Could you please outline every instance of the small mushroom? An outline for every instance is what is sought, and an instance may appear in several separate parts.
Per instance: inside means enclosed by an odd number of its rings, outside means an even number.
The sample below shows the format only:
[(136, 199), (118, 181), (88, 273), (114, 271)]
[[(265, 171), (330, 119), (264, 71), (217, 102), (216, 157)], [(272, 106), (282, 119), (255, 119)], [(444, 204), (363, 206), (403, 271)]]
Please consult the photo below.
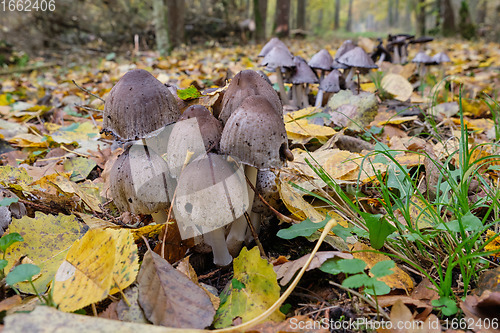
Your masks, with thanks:
[(448, 55), (444, 52), (440, 52), (436, 54), (435, 54), (432, 58), (433, 61), (438, 64), (449, 62), (451, 62), (451, 60)]
[(320, 82), (322, 81), (326, 73), (326, 72), (331, 71), (333, 62), (333, 59), (329, 52), (325, 49), (320, 50), (320, 51), (313, 55), (308, 64), (310, 67), (321, 72), (320, 77)]
[(288, 49), (286, 45), (279, 39), (277, 37), (273, 37), (267, 42), (261, 50), (258, 56), (259, 57), (265, 57), (272, 49), (273, 48), (279, 46), (277, 47), (282, 47), (286, 49)]
[(426, 73), (427, 66), (434, 63), (433, 59), (428, 55), (424, 52), (418, 52), (412, 61), (414, 63), (418, 64), (419, 79), (422, 80), (424, 77)]
[(232, 260), (225, 239), (225, 232), (224, 227), (244, 214), (251, 205), (248, 195), (247, 186), (243, 170), (240, 164), (230, 157), (211, 153), (198, 158), (187, 165), (179, 178), (173, 205), (173, 209), (182, 238), (188, 238), (202, 235), (206, 243), (211, 246), (214, 256), (214, 264), (221, 266), (228, 265)]
[[(221, 139), (221, 153), (233, 156), (246, 165), (245, 173), (251, 183), (255, 186), (258, 169), (280, 168), (286, 160), (293, 160), (293, 155), (288, 147), (288, 141), (284, 124), (282, 119), (267, 100), (260, 96), (252, 96), (245, 99), (238, 109), (231, 115), (224, 128)], [(245, 239), (247, 224), (244, 218), (238, 218), (232, 225), (226, 240), (233, 254)], [(248, 188), (250, 202), (253, 202), (253, 191)]]
[(337, 70), (333, 70), (328, 74), (320, 84), (316, 100), (315, 106), (318, 107), (322, 106), (323, 96), (325, 92), (330, 93), (335, 93), (340, 91), (341, 84), (343, 84), (342, 80), (343, 80), (342, 74)]
[(338, 62), (350, 67), (349, 72), (345, 78), (346, 84), (349, 84), (353, 77), (356, 68), (368, 69), (379, 68), (361, 47), (356, 47), (351, 50), (343, 54), (338, 60)]
[(293, 102), (297, 107), (301, 108), (309, 106), (307, 90), (307, 85), (313, 83), (318, 83), (318, 78), (316, 74), (306, 62), (303, 58), (297, 56), (293, 58), (296, 66), (294, 71), (290, 78), (287, 81), (292, 84), (292, 98)]
[(110, 194), (116, 207), (122, 212), (131, 212), (135, 214), (150, 214), (156, 223), (161, 224), (166, 222), (167, 216), (165, 211), (169, 203), (169, 191), (170, 178), (168, 174), (168, 168), (165, 161), (155, 152), (147, 146), (135, 144), (127, 147), (114, 163), (109, 175), (110, 183)]
[(218, 151), (222, 130), (222, 124), (204, 106), (198, 105), (194, 105), (186, 109), (178, 122), (173, 127), (168, 139), (166, 148), (167, 164), (171, 175), (174, 179), (178, 179), (186, 162), (186, 159), (192, 160), (201, 155), (205, 155), (207, 151)]
[(378, 44), (374, 51), (371, 55), (372, 60), (378, 64), (379, 68), (380, 66), (384, 61), (391, 62), (392, 62), (392, 57), (388, 50), (383, 46), (383, 42), (382, 39), (378, 38)]
[(266, 54), (261, 64), (261, 65), (275, 70), (277, 75), (277, 81), (280, 91), (280, 96), (282, 101), (284, 105), (288, 105), (289, 102), (284, 85), (282, 70), (284, 70), (295, 67), (293, 60), (293, 56), (288, 49), (278, 46), (273, 48), (272, 48), (270, 52)]
[(262, 96), (268, 100), (276, 111), (280, 113), (281, 118), (282, 116), (282, 106), (278, 95), (274, 89), (257, 72), (250, 70), (244, 70), (235, 75), (228, 87), (224, 95), (222, 103), (222, 110), (218, 118), (225, 124), (230, 115), (239, 107), (243, 100), (250, 96), (258, 95)]
[(164, 85), (148, 72), (141, 69), (135, 69), (126, 73), (111, 90), (106, 100), (103, 115), (103, 131), (108, 132), (119, 139), (125, 141), (142, 139), (150, 135), (154, 132), (175, 121), (179, 118), (180, 114), (176, 100), (165, 85)]

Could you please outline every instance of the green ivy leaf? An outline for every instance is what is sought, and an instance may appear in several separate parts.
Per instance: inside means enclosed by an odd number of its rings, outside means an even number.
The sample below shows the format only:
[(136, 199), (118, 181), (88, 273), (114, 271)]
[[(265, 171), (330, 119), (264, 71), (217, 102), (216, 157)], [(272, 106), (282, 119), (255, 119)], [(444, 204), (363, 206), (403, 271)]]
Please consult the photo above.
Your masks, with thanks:
[(377, 278), (378, 278), (393, 274), (395, 272), (391, 269), (395, 267), (395, 265), (394, 261), (390, 260), (384, 260), (386, 261), (381, 261), (375, 264), (370, 270), (371, 273)]
[(198, 98), (202, 96), (200, 92), (197, 90), (195, 86), (191, 85), (190, 86), (189, 88), (177, 90), (177, 94), (180, 99), (185, 100), (190, 100)]
[(243, 290), (241, 289), (245, 288), (245, 284), (241, 282), (237, 279), (233, 278), (232, 281), (232, 287), (237, 290)]
[(0, 261), (0, 270), (2, 270), (7, 266), (8, 262), (7, 260), (3, 259), (1, 260)]
[(435, 307), (439, 307), (444, 315), (449, 316), (456, 314), (458, 312), (458, 308), (455, 301), (449, 297), (445, 296), (441, 296), (438, 300), (434, 300), (430, 303)]
[(363, 260), (359, 259), (341, 259), (343, 260), (339, 260), (338, 265), (339, 269), (344, 273), (349, 274), (354, 274), (364, 272), (365, 268), (366, 268), (366, 264)]
[[(475, 216), (469, 211), (461, 218), (462, 226), (465, 231), (470, 231), (474, 232), (479, 230), (484, 226), (479, 218)], [(453, 220), (445, 224), (446, 226), (442, 223), (436, 228), (442, 230), (447, 230), (446, 225), (452, 232), (460, 232), (460, 226), (458, 220)]]
[(32, 277), (40, 273), (40, 267), (32, 264), (22, 264), (17, 266), (7, 275), (6, 279), (6, 283), (10, 286), (12, 286), (18, 282), (29, 281), (33, 278)]
[(321, 228), (325, 227), (330, 218), (331, 217), (327, 216), (324, 221), (316, 223), (312, 222), (309, 218), (305, 220), (298, 224), (295, 224), (288, 228), (284, 229), (278, 231), (277, 236), (283, 239), (292, 239), (301, 236), (307, 237), (312, 235), (316, 231)]
[(353, 289), (362, 287), (363, 286), (370, 282), (370, 277), (364, 273), (359, 274), (353, 275), (345, 279), (342, 283), (343, 286), (349, 288)]
[(11, 198), (5, 198), (1, 200), (0, 201), (0, 207), (4, 206), (7, 207), (11, 205), (11, 204), (19, 201), (19, 198), (15, 197)]
[(397, 229), (389, 223), (381, 214), (371, 214), (362, 212), (361, 215), (363, 219), (364, 219), (369, 230), (370, 241), (373, 248), (378, 250), (384, 245), (386, 238)]
[(339, 224), (337, 224), (330, 230), (345, 241), (347, 240), (347, 238), (351, 236), (351, 228), (346, 228), (342, 226)]
[(13, 244), (17, 242), (21, 242), (24, 241), (23, 237), (18, 233), (16, 232), (12, 232), (14, 233), (7, 234), (0, 238), (0, 249), (4, 254), (8, 248)]
[(390, 293), (391, 289), (385, 282), (377, 280), (376, 278), (372, 277), (369, 282), (366, 282), (364, 291), (368, 294), (373, 295), (384, 295)]

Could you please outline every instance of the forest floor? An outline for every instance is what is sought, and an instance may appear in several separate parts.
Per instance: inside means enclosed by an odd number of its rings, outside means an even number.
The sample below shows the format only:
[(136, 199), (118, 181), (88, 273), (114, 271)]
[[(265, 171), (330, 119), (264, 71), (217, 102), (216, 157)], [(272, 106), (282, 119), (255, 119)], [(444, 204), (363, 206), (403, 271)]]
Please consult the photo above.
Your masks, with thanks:
[[(115, 319), (108, 330), (141, 329), (140, 323), (186, 328), (223, 328), (251, 320), (275, 303), (304, 265), (319, 239), (322, 243), (306, 271), (298, 274), (300, 281), (282, 305), (268, 320), (251, 328), (258, 332), (351, 332), (360, 331), (411, 332), (408, 328), (398, 330), (395, 325), (425, 325), (412, 332), (466, 331), (493, 332), (499, 328), (500, 298), (500, 201), (500, 101), (500, 44), (438, 39), (425, 46), (430, 55), (446, 51), (452, 62), (430, 67), (422, 78), (416, 64), (397, 65), (384, 62), (378, 71), (359, 76), (361, 95), (347, 90), (325, 99), (322, 107), (285, 107), (285, 127), (295, 160), (276, 172), (278, 214), (266, 218), (259, 238), (267, 258), (262, 258), (254, 242), (227, 267), (217, 268), (209, 255), (190, 250), (194, 243), (180, 239), (174, 224), (156, 225), (150, 216), (118, 212), (109, 193), (109, 170), (123, 150), (111, 137), (101, 133), (103, 102), (116, 82), (128, 71), (139, 67), (152, 73), (160, 82), (178, 86), (178, 102), (182, 109), (198, 103), (216, 109), (228, 81), (243, 69), (263, 70), (257, 56), (262, 45), (226, 47), (183, 48), (162, 59), (152, 52), (132, 53), (128, 55), (109, 54), (104, 58), (60, 65), (37, 58), (22, 66), (0, 69), (0, 222), (6, 233), (0, 241), (5, 260), (0, 262), (9, 285), (2, 284), (0, 308), (7, 332), (43, 326), (49, 331), (58, 324), (89, 329), (109, 325), (91, 316)], [(324, 47), (333, 55), (342, 41), (286, 40), (290, 52), (307, 60)], [(31, 311), (39, 304), (58, 306), (61, 311), (88, 314), (86, 320), (40, 307), (28, 315), (18, 311)], [(374, 41), (361, 37), (357, 43), (366, 49), (374, 48)], [(310, 101), (313, 105), (318, 85), (310, 85)], [(165, 299), (158, 300), (152, 290), (163, 290)], [(154, 288), (144, 281), (159, 279)], [(275, 84), (276, 73), (266, 73)], [(410, 48), (410, 60), (419, 50)], [(206, 307), (207, 293), (209, 297), (210, 311)], [(349, 119), (341, 115), (351, 111)], [(43, 297), (34, 297), (36, 289)]]

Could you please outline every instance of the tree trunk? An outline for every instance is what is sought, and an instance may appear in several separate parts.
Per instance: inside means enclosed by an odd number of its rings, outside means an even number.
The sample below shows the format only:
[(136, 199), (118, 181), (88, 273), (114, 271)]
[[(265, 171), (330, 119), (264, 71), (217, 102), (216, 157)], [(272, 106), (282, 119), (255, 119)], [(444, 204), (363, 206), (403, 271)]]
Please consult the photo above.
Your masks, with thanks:
[(346, 29), (344, 29), (348, 32), (351, 32), (352, 30), (352, 8), (353, 0), (349, 0), (348, 15), (346, 23)]
[(442, 0), (442, 11), (443, 19), (442, 30), (442, 34), (445, 36), (450, 36), (454, 35), (456, 31), (454, 13), (453, 7), (451, 1), (452, 0)]
[(167, 0), (168, 14), (168, 31), (170, 39), (170, 47), (174, 48), (180, 45), (184, 42), (184, 12), (185, 12), (183, 0)]
[(393, 5), (394, 5), (393, 0), (388, 0), (388, 11), (387, 15), (388, 21), (387, 20), (388, 26), (388, 27), (392, 27), (394, 26), (394, 22), (393, 11), (394, 10)]
[(255, 38), (257, 42), (266, 40), (266, 29), (267, 7), (267, 0), (253, 0), (254, 18), (256, 27), (255, 34)]
[(155, 32), (156, 43), (157, 49), (161, 56), (167, 55), (169, 52), (169, 41), (166, 20), (166, 7), (163, 0), (153, 0), (153, 5)]
[(418, 0), (417, 2), (416, 11), (417, 31), (420, 36), (424, 36), (426, 33), (426, 0)]
[(396, 28), (399, 24), (399, 0), (395, 0), (394, 8), (394, 12), (393, 19), (394, 19), (393, 23)]
[(478, 25), (481, 25), (485, 23), (486, 22), (487, 12), (487, 2), (488, 1), (484, 0), (478, 5), (478, 9), (476, 15), (476, 21)]
[(275, 27), (274, 32), (278, 36), (283, 38), (289, 36), (289, 26), (290, 4), (290, 0), (277, 0), (276, 5)]
[(334, 29), (337, 30), (339, 29), (340, 25), (340, 0), (335, 0), (335, 4), (334, 21)]
[(297, 29), (306, 30), (306, 0), (298, 0), (297, 13), (296, 19), (297, 21)]

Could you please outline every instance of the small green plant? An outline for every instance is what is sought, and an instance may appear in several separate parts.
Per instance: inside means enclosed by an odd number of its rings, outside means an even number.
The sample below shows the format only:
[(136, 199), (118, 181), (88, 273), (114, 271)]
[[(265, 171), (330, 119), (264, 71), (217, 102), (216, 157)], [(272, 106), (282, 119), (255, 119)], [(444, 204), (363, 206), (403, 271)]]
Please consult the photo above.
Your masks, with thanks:
[[(0, 238), (0, 251), (2, 251), (2, 258), (0, 261), (0, 276), (2, 280), (5, 276), (4, 268), (7, 266), (8, 262), (5, 258), (7, 249), (12, 245), (18, 242), (21, 242), (25, 240), (22, 237), (19, 233), (14, 232), (14, 233), (7, 234)], [(7, 199), (3, 199), (2, 202), (3, 202)]]

